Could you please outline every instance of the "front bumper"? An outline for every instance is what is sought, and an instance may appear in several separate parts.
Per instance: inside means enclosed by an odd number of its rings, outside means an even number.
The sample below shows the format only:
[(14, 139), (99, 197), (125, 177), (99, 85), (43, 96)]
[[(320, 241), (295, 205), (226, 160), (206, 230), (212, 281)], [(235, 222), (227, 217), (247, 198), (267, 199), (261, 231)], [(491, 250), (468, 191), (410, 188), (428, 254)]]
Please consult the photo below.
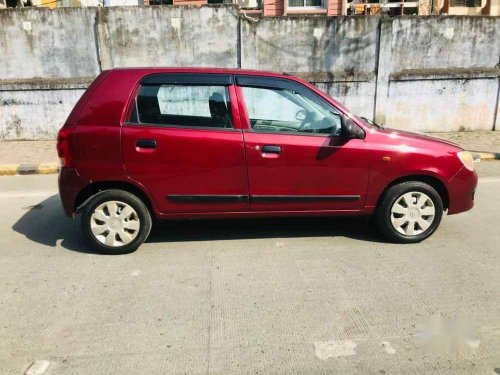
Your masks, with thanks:
[(471, 171), (464, 167), (449, 181), (448, 186), (449, 201), (448, 214), (455, 214), (467, 211), (473, 208), (474, 204), (474, 197), (478, 180), (478, 176), (476, 171)]
[(87, 185), (91, 182), (83, 178), (79, 175), (76, 169), (72, 168), (66, 168), (62, 167), (60, 171), (58, 180), (59, 192), (60, 197), (63, 208), (66, 215), (73, 218), (75, 210), (75, 204), (78, 193)]

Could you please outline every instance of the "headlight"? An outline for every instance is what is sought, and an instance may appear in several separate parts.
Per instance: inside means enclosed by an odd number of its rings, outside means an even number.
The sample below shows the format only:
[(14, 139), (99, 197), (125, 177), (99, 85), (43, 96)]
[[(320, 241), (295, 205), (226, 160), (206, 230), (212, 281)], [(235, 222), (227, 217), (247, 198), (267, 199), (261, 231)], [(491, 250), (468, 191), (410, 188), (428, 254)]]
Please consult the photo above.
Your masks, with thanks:
[(460, 151), (462, 152), (458, 152), (457, 155), (460, 160), (465, 167), (466, 168), (471, 171), (475, 170), (474, 169), (474, 161), (473, 157), (471, 153), (467, 151)]

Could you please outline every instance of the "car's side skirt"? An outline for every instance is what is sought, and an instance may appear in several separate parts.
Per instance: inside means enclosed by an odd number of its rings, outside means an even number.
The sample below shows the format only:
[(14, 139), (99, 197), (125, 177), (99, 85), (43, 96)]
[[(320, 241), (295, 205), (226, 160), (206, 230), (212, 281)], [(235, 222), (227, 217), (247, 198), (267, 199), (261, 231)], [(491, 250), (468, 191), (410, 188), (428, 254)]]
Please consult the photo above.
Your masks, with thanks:
[(356, 201), (360, 199), (360, 195), (254, 195), (250, 196), (246, 195), (183, 195), (171, 194), (166, 196), (166, 199), (171, 201), (180, 203), (187, 202), (211, 203), (226, 202), (242, 202), (246, 201), (257, 202), (293, 202), (316, 201), (334, 201), (343, 202)]
[(254, 195), (250, 197), (250, 201), (257, 202), (272, 202), (276, 201), (281, 202), (292, 202), (317, 201), (336, 201), (341, 202), (356, 201), (360, 199), (360, 195)]

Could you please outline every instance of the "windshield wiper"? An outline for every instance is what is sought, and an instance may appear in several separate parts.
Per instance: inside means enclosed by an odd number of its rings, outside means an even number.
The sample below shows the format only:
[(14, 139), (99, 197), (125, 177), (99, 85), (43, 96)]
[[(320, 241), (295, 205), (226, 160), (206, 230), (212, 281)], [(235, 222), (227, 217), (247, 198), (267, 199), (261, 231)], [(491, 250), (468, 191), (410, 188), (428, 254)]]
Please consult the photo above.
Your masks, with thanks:
[(372, 120), (369, 119), (365, 117), (360, 117), (362, 120), (369, 124), (378, 128), (379, 129), (383, 129), (383, 126), (379, 124), (378, 124)]

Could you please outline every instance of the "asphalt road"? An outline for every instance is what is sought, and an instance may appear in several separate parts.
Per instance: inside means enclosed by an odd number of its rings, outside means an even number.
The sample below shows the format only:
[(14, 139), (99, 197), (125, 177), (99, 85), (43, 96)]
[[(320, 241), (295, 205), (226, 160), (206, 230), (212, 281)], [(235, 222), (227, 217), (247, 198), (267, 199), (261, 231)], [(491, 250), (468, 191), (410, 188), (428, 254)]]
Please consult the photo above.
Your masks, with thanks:
[(64, 217), (56, 194), (56, 176), (0, 177), (0, 374), (23, 374), (34, 361), (32, 374), (163, 374), (186, 373), (243, 374), (402, 374), (429, 373), (500, 374), (500, 162), (479, 163), (480, 179), (474, 211), (445, 218), (438, 232), (425, 242), (414, 245), (385, 244), (367, 219), (288, 219), (198, 222), (169, 222), (156, 226), (148, 242), (135, 253), (123, 256), (107, 256), (91, 253), (82, 239), (78, 222)]

